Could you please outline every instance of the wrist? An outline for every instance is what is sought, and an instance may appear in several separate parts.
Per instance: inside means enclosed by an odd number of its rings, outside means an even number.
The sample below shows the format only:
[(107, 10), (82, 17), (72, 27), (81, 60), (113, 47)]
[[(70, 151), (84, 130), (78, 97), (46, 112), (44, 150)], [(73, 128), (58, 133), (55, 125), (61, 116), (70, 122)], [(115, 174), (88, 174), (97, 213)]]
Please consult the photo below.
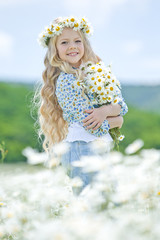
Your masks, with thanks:
[(113, 106), (110, 104), (106, 105), (104, 105), (102, 106), (105, 112), (106, 118), (109, 117), (113, 116)]
[(122, 116), (118, 116), (119, 120), (119, 124), (118, 128), (121, 128), (123, 124), (123, 120), (124, 121)]
[(106, 117), (112, 117), (119, 116), (120, 115), (121, 107), (119, 104), (114, 104), (110, 103), (112, 104), (105, 105)]

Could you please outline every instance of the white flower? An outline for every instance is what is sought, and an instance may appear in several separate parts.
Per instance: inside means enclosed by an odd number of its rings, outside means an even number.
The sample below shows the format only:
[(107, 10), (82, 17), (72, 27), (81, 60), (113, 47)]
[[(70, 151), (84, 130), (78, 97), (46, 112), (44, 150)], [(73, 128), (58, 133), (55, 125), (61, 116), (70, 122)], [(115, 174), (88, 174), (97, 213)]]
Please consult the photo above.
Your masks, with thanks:
[(52, 147), (52, 152), (57, 155), (58, 155), (58, 156), (66, 153), (69, 149), (69, 143), (65, 142), (62, 142), (55, 144), (53, 148)]
[(72, 164), (72, 165), (77, 167), (81, 167), (83, 168), (83, 172), (95, 172), (100, 170), (103, 169), (106, 164), (106, 160), (105, 159), (101, 159), (101, 157), (97, 155), (97, 156), (95, 155), (93, 156), (82, 156), (80, 160), (81, 161), (74, 161)]
[(113, 100), (113, 96), (112, 95), (108, 95), (107, 98), (108, 102), (112, 102)]
[(114, 104), (118, 104), (118, 103), (120, 99), (119, 97), (115, 97), (112, 102)]
[(143, 140), (139, 139), (135, 140), (132, 144), (128, 145), (129, 146), (125, 149), (125, 153), (128, 154), (132, 154), (136, 152), (143, 147), (144, 143)]
[(119, 136), (118, 140), (121, 141), (123, 140), (125, 136), (124, 135), (120, 135), (122, 136)]

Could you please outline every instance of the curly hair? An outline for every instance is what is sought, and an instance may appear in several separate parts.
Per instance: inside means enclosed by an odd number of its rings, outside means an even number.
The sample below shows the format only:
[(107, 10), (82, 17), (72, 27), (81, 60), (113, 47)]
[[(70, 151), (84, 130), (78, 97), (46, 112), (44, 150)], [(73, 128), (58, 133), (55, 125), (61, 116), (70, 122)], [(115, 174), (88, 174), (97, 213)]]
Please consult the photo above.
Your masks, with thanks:
[[(38, 104), (39, 109), (38, 110), (38, 122), (39, 126), (38, 133), (40, 139), (43, 134), (44, 136), (43, 145), (42, 145), (45, 151), (49, 151), (54, 144), (60, 142), (65, 139), (68, 133), (68, 122), (63, 119), (63, 112), (58, 102), (57, 98), (55, 94), (56, 86), (56, 81), (61, 71), (68, 73), (72, 73), (76, 75), (76, 77), (82, 77), (80, 69), (73, 69), (71, 65), (67, 62), (63, 61), (59, 58), (58, 53), (56, 46), (57, 36), (54, 37), (50, 38), (47, 51), (45, 57), (44, 61), (45, 69), (42, 74), (43, 82), (40, 88), (36, 90), (34, 97), (35, 99), (39, 97)], [(84, 54), (82, 58), (82, 62), (92, 61), (95, 63), (99, 61), (100, 59), (93, 51), (91, 47), (90, 43), (82, 31), (78, 31), (84, 45)]]

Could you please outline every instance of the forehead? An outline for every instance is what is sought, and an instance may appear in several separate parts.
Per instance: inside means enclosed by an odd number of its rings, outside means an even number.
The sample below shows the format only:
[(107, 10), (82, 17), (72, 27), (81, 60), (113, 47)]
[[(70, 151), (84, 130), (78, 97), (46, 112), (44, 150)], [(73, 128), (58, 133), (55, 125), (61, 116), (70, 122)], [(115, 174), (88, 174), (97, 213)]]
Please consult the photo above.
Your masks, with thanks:
[(67, 39), (76, 38), (81, 38), (81, 37), (78, 31), (76, 31), (71, 28), (64, 28), (61, 34), (62, 35), (59, 35), (57, 40)]

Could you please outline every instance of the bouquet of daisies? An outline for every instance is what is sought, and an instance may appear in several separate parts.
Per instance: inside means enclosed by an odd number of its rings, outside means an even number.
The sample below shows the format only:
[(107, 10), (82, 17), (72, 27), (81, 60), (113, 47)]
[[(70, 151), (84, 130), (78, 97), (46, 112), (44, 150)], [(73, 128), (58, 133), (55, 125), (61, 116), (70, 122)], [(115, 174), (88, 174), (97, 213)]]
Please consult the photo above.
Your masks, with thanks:
[[(81, 65), (80, 70), (81, 68), (84, 78), (83, 76), (83, 81), (79, 80), (78, 85), (80, 85), (84, 88), (84, 92), (88, 97), (94, 105), (94, 107), (100, 107), (100, 106), (112, 103), (112, 104), (116, 104), (120, 101), (119, 94), (121, 90), (120, 82), (116, 79), (115, 75), (111, 72), (111, 67), (110, 65), (106, 67), (104, 63), (102, 61), (96, 64), (95, 64), (91, 62), (87, 62), (87, 63)], [(123, 141), (124, 135), (121, 135), (119, 127), (111, 129), (109, 131), (113, 139), (117, 145), (118, 146), (119, 141)]]

